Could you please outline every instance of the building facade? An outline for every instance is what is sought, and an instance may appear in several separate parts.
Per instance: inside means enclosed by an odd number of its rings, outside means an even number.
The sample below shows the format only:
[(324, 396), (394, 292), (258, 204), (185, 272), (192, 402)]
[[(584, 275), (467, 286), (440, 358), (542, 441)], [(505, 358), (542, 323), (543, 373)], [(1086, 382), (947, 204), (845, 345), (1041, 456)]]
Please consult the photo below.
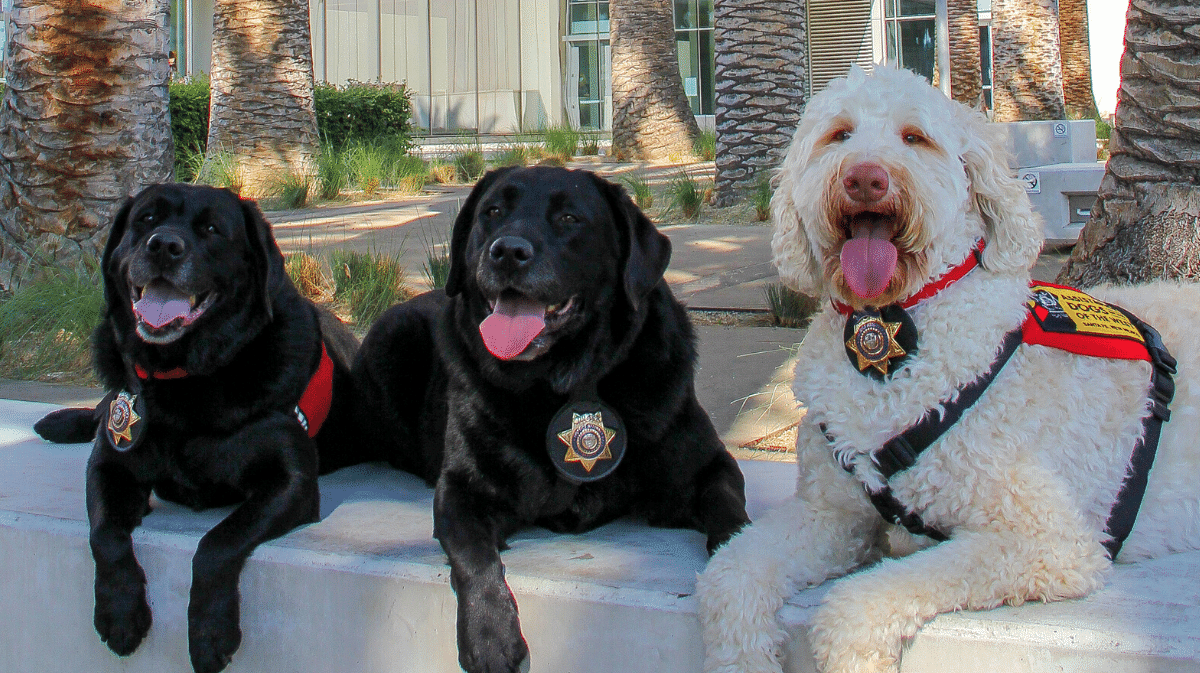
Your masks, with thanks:
[[(430, 134), (512, 134), (565, 125), (581, 129), (610, 130), (612, 107), (607, 0), (309, 0), (316, 80), (341, 84), (350, 81), (405, 82), (412, 94), (415, 126)], [(949, 85), (946, 0), (809, 0), (810, 89), (815, 92), (846, 72), (851, 64), (895, 63), (921, 73), (936, 84)], [(714, 105), (713, 0), (674, 0), (676, 37), (684, 89), (702, 127), (711, 128)], [(180, 75), (208, 72), (214, 0), (171, 0), (172, 47)], [(990, 88), (990, 0), (979, 0), (985, 96)]]

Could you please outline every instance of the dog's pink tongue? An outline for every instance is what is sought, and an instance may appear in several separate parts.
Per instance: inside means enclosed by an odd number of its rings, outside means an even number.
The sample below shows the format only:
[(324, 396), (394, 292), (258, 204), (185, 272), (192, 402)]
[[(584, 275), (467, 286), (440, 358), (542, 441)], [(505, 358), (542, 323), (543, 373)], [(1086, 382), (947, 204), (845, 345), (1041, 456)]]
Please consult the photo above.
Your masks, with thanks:
[(496, 303), (493, 313), (481, 322), (479, 328), (481, 336), (488, 351), (498, 358), (504, 360), (512, 359), (524, 351), (545, 327), (545, 305), (524, 297), (502, 296)]
[(861, 298), (867, 299), (880, 295), (887, 287), (895, 271), (897, 260), (897, 249), (889, 240), (891, 233), (890, 228), (885, 224), (863, 224), (856, 227), (853, 232), (853, 237), (844, 243), (839, 256), (844, 277), (851, 290)]
[(189, 297), (170, 284), (162, 281), (157, 281), (145, 287), (141, 297), (132, 307), (138, 317), (152, 327), (157, 329), (179, 318), (187, 317), (191, 309)]

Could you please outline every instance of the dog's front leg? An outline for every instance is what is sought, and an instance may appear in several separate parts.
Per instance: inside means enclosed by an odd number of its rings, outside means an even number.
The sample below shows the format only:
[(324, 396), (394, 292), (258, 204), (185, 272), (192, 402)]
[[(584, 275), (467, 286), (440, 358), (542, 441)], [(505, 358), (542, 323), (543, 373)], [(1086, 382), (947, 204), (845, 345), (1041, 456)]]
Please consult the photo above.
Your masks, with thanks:
[(216, 450), (230, 461), (224, 466), (232, 472), (230, 479), (249, 496), (223, 520), (201, 538), (193, 562), (193, 574), (188, 614), (190, 656), (195, 673), (216, 673), (227, 665), (240, 643), (238, 580), (245, 561), (259, 544), (287, 533), (297, 526), (318, 520), (317, 448), (294, 418), (277, 413), (270, 418), (247, 427), (221, 444)]
[(146, 596), (145, 575), (134, 554), (131, 533), (140, 523), (148, 508), (149, 488), (138, 481), (134, 474), (116, 457), (104, 438), (98, 438), (88, 465), (86, 483), (86, 501), (90, 527), (89, 543), (96, 566), (94, 624), (101, 639), (116, 655), (127, 656), (136, 649), (150, 628), (152, 619)]
[(864, 561), (871, 551), (882, 521), (857, 482), (836, 465), (822, 436), (813, 428), (801, 424), (797, 447), (800, 478), (796, 495), (743, 530), (715, 554), (699, 578), (697, 588), (705, 646), (705, 671), (709, 673), (777, 673), (782, 670), (781, 650), (786, 634), (776, 619), (776, 613), (795, 591), (845, 573)]
[(451, 585), (457, 596), (457, 639), (460, 666), (470, 673), (514, 673), (528, 661), (528, 647), (521, 633), (516, 602), (505, 580), (500, 554), (503, 533), (497, 520), (501, 515), (489, 498), (471, 489), (470, 476), (447, 470), (439, 479), (435, 496), (434, 533), (447, 555), (451, 568)]
[[(1052, 600), (1083, 596), (1100, 587), (1110, 565), (1098, 540), (1067, 511), (1030, 511), (1029, 527), (1018, 529), (955, 530), (950, 540), (901, 559), (888, 559), (867, 570), (839, 580), (828, 593), (813, 622), (813, 651), (823, 673), (897, 673), (903, 641), (914, 636), (922, 625), (942, 611), (990, 609), (1004, 603), (1019, 605), (1028, 600)], [(1027, 501), (1031, 510), (1041, 509)]]

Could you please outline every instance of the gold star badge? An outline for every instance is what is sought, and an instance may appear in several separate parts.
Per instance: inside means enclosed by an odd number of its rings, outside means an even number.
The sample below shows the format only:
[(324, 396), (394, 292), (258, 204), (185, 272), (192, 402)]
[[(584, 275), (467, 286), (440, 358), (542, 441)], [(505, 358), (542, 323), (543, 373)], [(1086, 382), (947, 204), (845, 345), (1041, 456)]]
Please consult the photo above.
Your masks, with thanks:
[(119, 450), (123, 450), (133, 443), (133, 435), (134, 427), (141, 419), (134, 409), (136, 397), (122, 390), (110, 403), (110, 407), (107, 427), (113, 447)]
[(887, 375), (890, 359), (903, 356), (907, 353), (897, 342), (895, 338), (901, 327), (899, 322), (884, 322), (879, 316), (869, 315), (861, 318), (854, 324), (852, 336), (846, 343), (846, 347), (855, 354), (857, 366), (860, 372), (872, 366), (882, 374)]
[(566, 462), (580, 462), (589, 474), (597, 461), (614, 458), (609, 447), (617, 432), (604, 425), (601, 411), (593, 413), (572, 414), (572, 427), (557, 434), (558, 438), (568, 447), (564, 460)]

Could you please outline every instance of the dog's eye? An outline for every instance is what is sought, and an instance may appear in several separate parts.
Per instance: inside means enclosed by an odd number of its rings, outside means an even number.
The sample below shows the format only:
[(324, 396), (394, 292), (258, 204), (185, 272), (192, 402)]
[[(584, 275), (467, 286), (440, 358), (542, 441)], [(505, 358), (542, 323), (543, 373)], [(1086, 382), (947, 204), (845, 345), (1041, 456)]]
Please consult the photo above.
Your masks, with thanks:
[(925, 137), (918, 133), (909, 131), (903, 134), (903, 140), (906, 144), (915, 145), (925, 144), (927, 141)]
[(497, 206), (492, 206), (487, 208), (484, 212), (485, 216), (492, 218), (499, 217), (501, 214), (501, 209)]
[(570, 214), (562, 214), (559, 219), (561, 223), (566, 224), (572, 224), (578, 222), (578, 218)]
[(851, 133), (845, 129), (840, 129), (832, 134), (830, 137), (830, 142), (843, 142), (847, 140), (851, 137)]
[(139, 223), (148, 224), (153, 224), (155, 220), (155, 215), (151, 212), (147, 212), (140, 215), (137, 220)]

